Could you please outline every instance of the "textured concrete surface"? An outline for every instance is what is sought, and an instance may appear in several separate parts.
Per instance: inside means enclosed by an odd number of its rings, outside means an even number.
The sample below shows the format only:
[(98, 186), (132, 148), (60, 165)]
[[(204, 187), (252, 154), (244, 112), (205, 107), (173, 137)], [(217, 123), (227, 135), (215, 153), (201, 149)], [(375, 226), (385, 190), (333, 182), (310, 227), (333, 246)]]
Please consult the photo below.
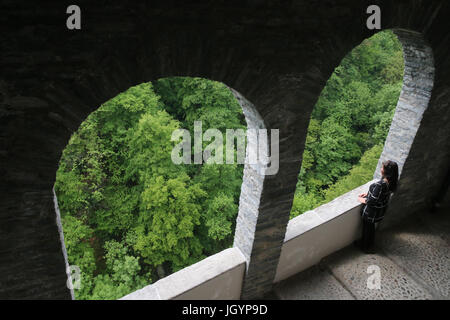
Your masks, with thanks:
[[(401, 227), (397, 227), (391, 230), (386, 230), (380, 239), (380, 245), (386, 256), (397, 264), (401, 266), (429, 291), (436, 298), (441, 298), (450, 299), (450, 214), (441, 213), (422, 217)], [(429, 221), (425, 220), (429, 217)]]
[[(430, 213), (417, 216), (401, 225), (378, 232), (376, 240), (377, 248), (375, 254), (365, 254), (352, 245), (325, 258), (319, 265), (309, 269), (275, 285), (274, 292), (279, 299), (348, 299), (349, 297), (357, 299), (381, 299), (404, 300), (431, 299), (450, 299), (450, 244), (449, 240), (450, 228), (450, 214), (442, 211), (437, 213)], [(373, 275), (373, 271), (368, 270), (369, 266), (378, 266), (380, 271), (380, 289), (370, 289), (367, 284), (368, 279)]]
[(274, 290), (276, 298), (287, 300), (353, 300), (355, 299), (349, 291), (341, 285), (338, 281), (329, 271), (318, 266), (314, 266), (292, 277), (287, 281), (283, 281), (275, 285)]
[[(401, 267), (397, 265), (383, 254), (363, 254), (356, 248), (350, 247), (333, 255), (326, 264), (336, 278), (358, 299), (370, 300), (379, 299), (385, 300), (390, 299), (400, 300), (407, 299), (430, 299), (433, 297), (423, 288), (414, 279), (407, 275)], [(381, 280), (380, 285), (380, 289), (372, 289), (368, 288), (367, 282), (370, 275), (368, 271), (370, 266), (378, 266), (380, 271)]]

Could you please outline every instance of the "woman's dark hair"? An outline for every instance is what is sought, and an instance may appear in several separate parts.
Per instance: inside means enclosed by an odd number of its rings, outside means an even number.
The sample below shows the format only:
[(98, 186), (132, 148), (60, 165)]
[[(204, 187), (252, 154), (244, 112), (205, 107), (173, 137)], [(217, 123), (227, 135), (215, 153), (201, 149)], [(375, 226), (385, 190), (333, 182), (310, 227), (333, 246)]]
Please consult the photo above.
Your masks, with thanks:
[(389, 184), (389, 191), (393, 192), (395, 191), (397, 187), (398, 177), (398, 166), (396, 162), (389, 160), (382, 162), (384, 173), (383, 177), (384, 177), (388, 180)]

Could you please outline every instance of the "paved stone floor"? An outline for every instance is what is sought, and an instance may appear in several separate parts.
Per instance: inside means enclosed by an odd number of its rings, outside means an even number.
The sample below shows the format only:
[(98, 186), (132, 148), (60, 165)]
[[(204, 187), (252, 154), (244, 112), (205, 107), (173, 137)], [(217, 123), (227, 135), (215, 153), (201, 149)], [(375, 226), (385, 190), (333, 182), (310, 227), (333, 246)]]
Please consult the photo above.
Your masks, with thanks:
[[(271, 298), (295, 300), (306, 299), (332, 299), (336, 300), (365, 299), (391, 299), (395, 300), (416, 299), (450, 299), (450, 211), (442, 210), (438, 212), (416, 216), (404, 224), (378, 232), (376, 236), (377, 249), (375, 254), (365, 254), (352, 245), (337, 252), (325, 258), (317, 265), (275, 285)], [(372, 282), (375, 269), (379, 271), (380, 276), (379, 289), (376, 282)], [(368, 288), (368, 282), (372, 284), (372, 288)]]

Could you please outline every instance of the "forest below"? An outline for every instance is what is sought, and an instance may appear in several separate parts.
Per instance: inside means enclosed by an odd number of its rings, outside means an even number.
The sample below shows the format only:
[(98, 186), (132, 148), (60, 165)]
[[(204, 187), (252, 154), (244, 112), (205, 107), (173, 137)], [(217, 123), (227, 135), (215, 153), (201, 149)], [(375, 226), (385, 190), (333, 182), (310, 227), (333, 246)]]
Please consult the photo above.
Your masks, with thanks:
[[(247, 129), (241, 106), (225, 84), (199, 78), (172, 77), (142, 84), (131, 88), (105, 103), (89, 116), (72, 136), (62, 155), (56, 177), (55, 189), (61, 214), (69, 264), (78, 266), (81, 271), (81, 288), (75, 291), (75, 299), (116, 299), (151, 283), (232, 245), (243, 173), (243, 165), (233, 164), (173, 164), (170, 154), (176, 142), (171, 141), (172, 132), (181, 127), (193, 132), (194, 121), (202, 121), (203, 131), (214, 127), (225, 133), (226, 129)], [(389, 128), (401, 89), (403, 74), (403, 57), (400, 43), (392, 32), (383, 31), (366, 40), (346, 56), (329, 79), (313, 111), (309, 125), (303, 160), (290, 218), (297, 216), (371, 180)]]

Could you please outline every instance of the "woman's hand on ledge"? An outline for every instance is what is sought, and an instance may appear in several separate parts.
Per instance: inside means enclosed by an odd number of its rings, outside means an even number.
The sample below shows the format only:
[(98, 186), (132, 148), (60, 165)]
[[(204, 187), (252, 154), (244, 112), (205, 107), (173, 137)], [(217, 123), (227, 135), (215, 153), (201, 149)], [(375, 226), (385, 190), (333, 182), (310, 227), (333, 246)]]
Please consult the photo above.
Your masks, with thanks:
[(359, 196), (358, 199), (359, 202), (363, 204), (366, 204), (366, 198)]
[(362, 197), (363, 198), (367, 197), (367, 193), (362, 193), (358, 195), (358, 197)]

